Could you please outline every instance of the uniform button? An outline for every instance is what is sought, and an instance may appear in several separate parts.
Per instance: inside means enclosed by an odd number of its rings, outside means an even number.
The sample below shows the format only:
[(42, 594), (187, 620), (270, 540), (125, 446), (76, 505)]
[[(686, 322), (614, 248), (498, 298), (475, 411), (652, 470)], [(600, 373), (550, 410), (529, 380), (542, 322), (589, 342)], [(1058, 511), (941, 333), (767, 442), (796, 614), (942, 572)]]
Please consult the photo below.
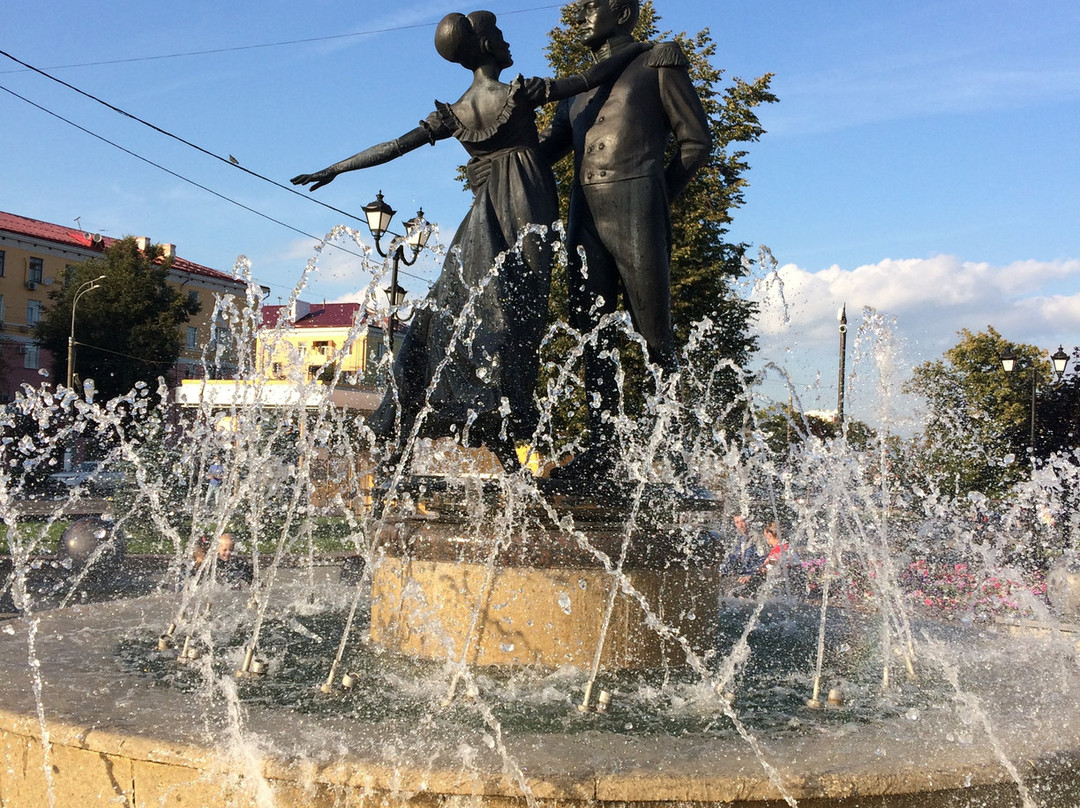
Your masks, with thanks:
[(602, 115), (597, 118), (597, 122), (603, 122), (605, 119), (606, 118)]
[(598, 150), (602, 150), (605, 148), (605, 144), (603, 143), (601, 143), (597, 146)]
[(605, 170), (603, 170), (599, 172), (601, 177), (606, 177), (607, 175), (607, 171)]

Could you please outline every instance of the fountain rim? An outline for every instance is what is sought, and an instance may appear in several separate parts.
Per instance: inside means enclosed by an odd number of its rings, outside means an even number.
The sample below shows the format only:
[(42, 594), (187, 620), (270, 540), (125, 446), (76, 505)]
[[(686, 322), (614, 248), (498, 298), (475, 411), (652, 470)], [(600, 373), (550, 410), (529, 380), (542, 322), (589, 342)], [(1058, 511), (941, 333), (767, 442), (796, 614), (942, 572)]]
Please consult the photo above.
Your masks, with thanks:
[[(164, 690), (136, 677), (127, 682), (126, 698), (155, 700), (132, 713), (141, 718), (166, 713), (172, 717), (152, 731), (128, 725), (108, 710), (115, 707), (114, 681), (118, 672), (112, 655), (116, 633), (87, 630), (87, 621), (108, 619), (115, 625), (136, 612), (143, 622), (166, 617), (172, 598), (158, 595), (90, 607), (75, 606), (38, 615), (47, 722), (51, 744), (94, 753), (211, 772), (236, 764), (180, 727), (202, 727), (204, 717), (195, 701), (175, 690)], [(747, 746), (727, 740), (664, 738), (619, 738), (615, 745), (641, 763), (629, 767), (617, 754), (604, 759), (601, 733), (584, 732), (573, 738), (537, 733), (514, 738), (529, 790), (536, 799), (581, 803), (670, 800), (712, 803), (778, 800), (778, 791)], [(769, 739), (766, 744), (770, 760), (800, 760), (806, 767), (784, 775), (785, 788), (798, 800), (952, 790), (1003, 783), (1007, 774), (990, 749), (981, 745), (926, 759), (924, 742), (906, 749), (888, 734), (896, 728), (860, 726), (860, 741), (843, 754), (812, 736)], [(351, 739), (367, 738), (368, 750), (356, 746), (345, 754), (326, 755), (315, 749), (307, 759), (294, 748), (262, 756), (259, 765), (262, 776), (272, 781), (315, 782), (330, 787), (398, 794), (430, 793), (523, 799), (522, 787), (496, 763), (485, 771), (463, 771), (455, 766), (386, 761), (381, 755), (375, 727), (351, 718)], [(12, 684), (23, 681), (26, 687), (10, 686), (0, 691), (0, 736), (40, 744), (41, 731), (33, 702), (27, 703), (28, 672), (16, 670), (15, 660), (26, 661), (25, 654), (0, 653), (0, 668)], [(1011, 756), (1028, 776), (1048, 767), (1080, 767), (1080, 727), (1052, 734), (1057, 744)], [(252, 704), (248, 728), (260, 737), (296, 742), (317, 732), (319, 717), (294, 715), (282, 723), (279, 711)], [(0, 636), (0, 648), (25, 641), (25, 625), (12, 635)], [(63, 675), (71, 653), (85, 661), (77, 676)], [(85, 690), (96, 683), (108, 693), (103, 707)], [(57, 654), (57, 633), (67, 637), (65, 654)], [(60, 709), (65, 693), (70, 701)]]

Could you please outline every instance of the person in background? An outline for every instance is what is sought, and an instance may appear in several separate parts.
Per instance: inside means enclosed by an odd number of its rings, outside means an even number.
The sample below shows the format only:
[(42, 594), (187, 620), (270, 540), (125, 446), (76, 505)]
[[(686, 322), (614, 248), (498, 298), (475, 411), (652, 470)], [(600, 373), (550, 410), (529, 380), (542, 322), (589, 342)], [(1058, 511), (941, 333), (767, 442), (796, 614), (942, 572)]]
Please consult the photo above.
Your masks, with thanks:
[(214, 456), (212, 459), (206, 475), (208, 488), (207, 493), (207, 504), (210, 505), (216, 504), (224, 476), (224, 467), (220, 456)]
[(192, 551), (192, 565), (190, 571), (192, 576), (198, 575), (206, 560), (210, 545), (210, 539), (206, 536), (202, 535), (196, 541)]
[(237, 588), (243, 585), (253, 583), (253, 570), (250, 562), (236, 554), (235, 541), (230, 533), (225, 532), (218, 538), (216, 568), (218, 580)]
[(765, 579), (771, 569), (785, 560), (784, 556), (789, 549), (788, 544), (781, 541), (778, 524), (774, 521), (765, 527), (763, 532), (764, 538), (769, 549), (767, 553), (754, 570), (743, 574), (737, 580), (742, 585), (749, 586), (751, 591), (755, 591)]
[(746, 518), (741, 514), (737, 514), (733, 517), (734, 535), (730, 543), (730, 548), (720, 568), (720, 575), (725, 576), (739, 576), (751, 574), (757, 570), (761, 565), (763, 557), (751, 535)]

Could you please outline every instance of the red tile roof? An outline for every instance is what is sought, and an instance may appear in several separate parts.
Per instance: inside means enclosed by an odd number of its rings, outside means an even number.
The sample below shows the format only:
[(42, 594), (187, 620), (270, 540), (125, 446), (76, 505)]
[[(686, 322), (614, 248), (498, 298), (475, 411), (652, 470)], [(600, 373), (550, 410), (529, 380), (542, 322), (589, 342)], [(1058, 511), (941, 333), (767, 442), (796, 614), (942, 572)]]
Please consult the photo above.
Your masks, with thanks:
[[(310, 312), (302, 317), (298, 318), (295, 324), (297, 328), (347, 328), (351, 327), (362, 308), (362, 303), (332, 303), (310, 304)], [(261, 307), (263, 327), (276, 327), (283, 311), (287, 311), (289, 307), (281, 305), (274, 305)], [(362, 322), (368, 318), (366, 312), (360, 315)]]
[[(11, 213), (0, 211), (0, 231), (5, 231), (70, 247), (99, 252), (119, 240), (105, 236), (97, 236), (77, 229), (20, 216)], [(243, 281), (233, 276), (174, 255), (173, 260), (173, 269), (218, 280), (243, 285)]]

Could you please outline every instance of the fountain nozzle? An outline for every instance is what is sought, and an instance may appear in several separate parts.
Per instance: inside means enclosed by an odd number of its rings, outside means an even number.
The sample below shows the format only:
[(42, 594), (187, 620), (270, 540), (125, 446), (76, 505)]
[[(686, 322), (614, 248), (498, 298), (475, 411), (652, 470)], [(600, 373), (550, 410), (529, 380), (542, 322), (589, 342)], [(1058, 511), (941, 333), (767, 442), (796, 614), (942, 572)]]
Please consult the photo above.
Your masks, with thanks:
[(248, 678), (259, 677), (265, 674), (268, 666), (265, 660), (254, 658), (255, 648), (253, 645), (246, 648), (244, 658), (241, 666), (236, 672), (237, 677), (242, 678)]
[(606, 713), (611, 703), (611, 695), (609, 691), (601, 690), (598, 696), (596, 707), (596, 712), (601, 713)]
[(191, 641), (191, 636), (189, 633), (185, 638), (183, 646), (177, 658), (178, 663), (184, 665), (190, 662), (197, 660), (200, 656), (198, 648), (193, 645)]

